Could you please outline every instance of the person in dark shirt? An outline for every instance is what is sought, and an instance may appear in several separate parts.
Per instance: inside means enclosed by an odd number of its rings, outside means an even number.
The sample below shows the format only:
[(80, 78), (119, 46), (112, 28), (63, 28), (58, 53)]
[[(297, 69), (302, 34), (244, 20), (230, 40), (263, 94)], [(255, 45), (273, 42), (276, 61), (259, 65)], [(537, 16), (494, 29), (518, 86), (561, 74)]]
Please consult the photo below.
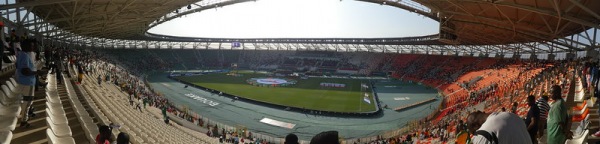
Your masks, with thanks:
[(316, 135), (311, 139), (310, 144), (340, 144), (338, 137), (338, 132), (336, 131), (325, 131)]
[(525, 122), (527, 126), (527, 129), (532, 141), (532, 143), (536, 144), (537, 142), (537, 138), (536, 140), (538, 129), (538, 125), (540, 118), (540, 111), (536, 103), (535, 97), (532, 95), (531, 95), (527, 97), (527, 101), (529, 106), (530, 107), (526, 117)]
[(289, 134), (285, 137), (285, 141), (284, 144), (299, 144), (298, 139), (298, 137), (294, 134)]
[(463, 126), (464, 126), (462, 119), (461, 121), (460, 119), (457, 125), (456, 124), (456, 129), (455, 133), (457, 134), (464, 130), (465, 130)]
[(116, 142), (116, 144), (129, 144), (130, 142), (130, 138), (128, 134), (124, 132), (120, 132), (117, 137)]
[(517, 102), (514, 102), (511, 109), (511, 113), (517, 114), (517, 110), (518, 104)]
[(110, 127), (105, 125), (102, 125), (97, 128), (99, 128), (99, 132), (95, 139), (96, 143), (97, 144), (110, 144), (113, 140), (111, 133), (111, 131), (112, 131)]

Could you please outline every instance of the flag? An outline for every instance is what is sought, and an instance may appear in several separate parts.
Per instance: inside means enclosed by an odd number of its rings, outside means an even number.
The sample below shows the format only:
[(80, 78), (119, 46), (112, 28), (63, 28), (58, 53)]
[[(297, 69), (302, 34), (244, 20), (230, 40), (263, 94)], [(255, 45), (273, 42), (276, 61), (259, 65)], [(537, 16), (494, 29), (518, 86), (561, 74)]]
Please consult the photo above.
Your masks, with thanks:
[(364, 101), (369, 104), (371, 104), (371, 102), (369, 98), (368, 97), (364, 97), (363, 100)]
[(239, 42), (232, 42), (231, 46), (232, 44), (232, 47), (241, 47), (241, 43)]
[(366, 93), (364, 93), (363, 101), (367, 102), (365, 103), (371, 104), (371, 102), (369, 98), (369, 95)]
[(366, 89), (367, 88), (369, 87), (367, 85), (363, 83), (364, 84), (361, 84), (362, 87)]

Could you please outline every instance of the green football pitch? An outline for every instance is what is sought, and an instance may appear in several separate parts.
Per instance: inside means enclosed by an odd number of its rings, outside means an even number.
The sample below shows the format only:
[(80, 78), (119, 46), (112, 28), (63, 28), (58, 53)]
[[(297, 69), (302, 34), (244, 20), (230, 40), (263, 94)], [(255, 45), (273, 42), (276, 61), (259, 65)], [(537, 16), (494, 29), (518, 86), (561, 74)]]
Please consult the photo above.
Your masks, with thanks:
[[(217, 74), (211, 74), (195, 76), (187, 76), (175, 77), (177, 79), (197, 85), (250, 99), (263, 102), (287, 106), (317, 110), (341, 112), (371, 112), (376, 110), (375, 102), (371, 93), (371, 89), (361, 89), (361, 83), (367, 83), (369, 80), (334, 78), (321, 78), (293, 79), (297, 81), (297, 84), (285, 87), (260, 87), (249, 84), (245, 81), (252, 78), (261, 78), (268, 77), (264, 74), (246, 73), (242, 73), (242, 76), (231, 76), (221, 73)], [(347, 85), (343, 88), (321, 87), (319, 83), (337, 83)], [(364, 93), (369, 93), (370, 104), (363, 101)]]

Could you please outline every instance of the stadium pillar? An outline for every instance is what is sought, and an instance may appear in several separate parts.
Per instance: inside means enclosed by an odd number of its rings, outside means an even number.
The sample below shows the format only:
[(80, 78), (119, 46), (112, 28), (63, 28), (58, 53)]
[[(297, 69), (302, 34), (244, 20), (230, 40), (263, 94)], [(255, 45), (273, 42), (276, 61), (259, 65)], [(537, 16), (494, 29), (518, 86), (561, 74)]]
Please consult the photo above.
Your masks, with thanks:
[(518, 54), (513, 54), (513, 57), (512, 58), (516, 59), (520, 59), (521, 57), (521, 55), (517, 53)]
[(555, 60), (556, 55), (554, 54), (548, 54), (548, 56), (547, 60)]
[(489, 53), (480, 53), (479, 56), (480, 57), (484, 58), (489, 57)]
[(592, 48), (590, 49), (588, 49), (586, 53), (586, 57), (589, 58), (597, 58), (599, 53), (598, 51)]
[(566, 59), (571, 60), (576, 58), (576, 54), (574, 53), (567, 53), (566, 55)]
[(535, 54), (531, 54), (529, 58), (531, 60), (537, 60), (537, 55)]
[(499, 58), (504, 58), (504, 55), (502, 54), (496, 54), (496, 56), (494, 57)]

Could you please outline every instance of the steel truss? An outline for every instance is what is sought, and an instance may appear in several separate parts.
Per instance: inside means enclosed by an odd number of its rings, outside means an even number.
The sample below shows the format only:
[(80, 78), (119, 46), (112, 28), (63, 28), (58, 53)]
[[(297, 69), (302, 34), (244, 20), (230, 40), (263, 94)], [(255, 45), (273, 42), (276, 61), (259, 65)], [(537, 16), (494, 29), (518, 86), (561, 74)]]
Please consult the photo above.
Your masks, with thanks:
[[(67, 28), (56, 27), (44, 19), (47, 15), (39, 16), (31, 12), (33, 7), (51, 3), (58, 3), (71, 2), (68, 0), (52, 1), (37, 0), (45, 3), (28, 3), (12, 4), (0, 6), (0, 10), (7, 29), (17, 29), (19, 33), (26, 32), (39, 39), (43, 39), (42, 45), (66, 46), (82, 48), (103, 48), (152, 49), (212, 49), (235, 50), (282, 50), (315, 51), (360, 52), (395, 53), (433, 54), (450, 55), (471, 55), (476, 56), (483, 55), (490, 56), (503, 55), (533, 55), (567, 53), (574, 54), (587, 51), (597, 50), (600, 46), (597, 27), (565, 37), (560, 37), (546, 41), (524, 43), (493, 45), (447, 45), (436, 42), (437, 36), (410, 37), (406, 38), (357, 39), (233, 39), (172, 37), (146, 33), (147, 39), (137, 40), (103, 38), (72, 32)], [(203, 7), (216, 6), (225, 2), (232, 4), (237, 1), (216, 0), (214, 1), (205, 1), (191, 5), (190, 13)], [(423, 7), (413, 6), (416, 10), (432, 14), (436, 11)], [(411, 2), (403, 0), (404, 1), (371, 1), (375, 2), (384, 2), (391, 6), (392, 2), (403, 3)], [(231, 47), (232, 42), (241, 42), (241, 47)], [(480, 37), (481, 40), (494, 41), (494, 38)], [(184, 13), (189, 11), (181, 11), (178, 13)], [(3, 0), (7, 4), (9, 0)]]

